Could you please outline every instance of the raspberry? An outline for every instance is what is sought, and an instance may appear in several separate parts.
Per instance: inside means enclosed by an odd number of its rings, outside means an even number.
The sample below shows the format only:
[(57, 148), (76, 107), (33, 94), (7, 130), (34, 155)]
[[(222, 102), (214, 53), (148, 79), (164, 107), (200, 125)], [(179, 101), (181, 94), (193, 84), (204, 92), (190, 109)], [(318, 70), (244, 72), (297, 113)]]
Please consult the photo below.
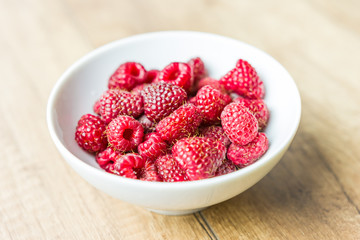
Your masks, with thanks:
[(201, 137), (192, 137), (190, 138), (184, 138), (180, 140), (174, 145), (172, 149), (172, 153), (175, 159), (186, 172), (187, 175), (190, 180), (196, 180), (209, 178), (215, 176), (215, 172), (222, 163), (225, 158), (226, 150), (225, 146), (221, 142), (211, 138)]
[(202, 78), (198, 83), (197, 81), (196, 87), (196, 91), (200, 90), (203, 87), (207, 85), (210, 85), (211, 87), (220, 91), (223, 93), (226, 93), (226, 90), (224, 86), (217, 80), (213, 78), (209, 77), (204, 77), (206, 78)]
[(246, 107), (240, 103), (231, 103), (225, 107), (221, 115), (221, 122), (224, 130), (227, 135), (232, 142), (239, 145), (245, 145), (253, 140), (256, 136), (258, 132), (258, 124), (257, 120), (253, 114)]
[(117, 158), (121, 157), (122, 153), (113, 149), (114, 148), (109, 147), (104, 150), (105, 151), (98, 152), (95, 159), (101, 168), (108, 172), (112, 172), (113, 170), (113, 166), (117, 159)]
[(209, 127), (205, 127), (200, 130), (200, 134), (202, 137), (206, 137), (211, 138), (218, 140), (223, 143), (225, 147), (229, 146), (231, 142), (230, 140), (225, 133), (222, 127), (220, 126), (207, 126)]
[(200, 110), (202, 114), (203, 122), (204, 124), (208, 125), (220, 123), (220, 115), (225, 106), (229, 103), (229, 98), (225, 98), (224, 94), (222, 94), (219, 90), (215, 89), (208, 85), (206, 85), (199, 90), (196, 96), (196, 105)]
[(108, 84), (108, 88), (111, 89), (115, 88), (120, 89), (124, 89), (129, 91), (134, 87), (139, 84), (140, 84), (144, 83), (146, 75), (146, 71), (144, 67), (139, 63), (133, 62), (127, 62), (125, 63), (120, 65), (112, 75), (109, 80)]
[(141, 93), (143, 89), (149, 85), (150, 84), (145, 83), (143, 84), (138, 85), (131, 90), (131, 94), (139, 96), (141, 96)]
[(155, 83), (150, 85), (143, 89), (142, 94), (144, 98), (144, 112), (148, 119), (153, 122), (157, 122), (168, 116), (171, 113), (185, 103), (187, 98), (187, 95), (184, 89), (176, 85), (171, 84), (163, 82)]
[(146, 116), (147, 115), (143, 115), (137, 120), (140, 122), (144, 129), (144, 133), (148, 133), (155, 132), (156, 128), (156, 124), (150, 121)]
[(203, 78), (207, 75), (207, 70), (206, 72), (205, 66), (201, 58), (200, 57), (196, 57), (191, 59), (187, 62), (190, 67), (192, 71), (191, 86), (190, 91), (192, 94), (196, 94), (197, 91), (196, 86), (199, 80)]
[(100, 117), (91, 114), (87, 114), (82, 116), (78, 122), (76, 129), (75, 135), (75, 139), (79, 146), (85, 150), (91, 152), (96, 152), (104, 150), (107, 146), (106, 132), (106, 124), (102, 121)]
[(145, 81), (143, 82), (147, 83), (151, 83), (157, 80), (158, 76), (160, 72), (161, 71), (157, 70), (153, 69), (154, 70), (149, 70), (146, 75)]
[(196, 103), (196, 96), (192, 97), (190, 97), (187, 102), (188, 103), (190, 103), (196, 105), (197, 101)]
[(184, 104), (168, 116), (159, 122), (156, 127), (156, 132), (158, 132), (162, 139), (167, 142), (171, 144), (175, 143), (176, 140), (193, 135), (196, 131), (201, 122), (201, 114), (198, 108), (192, 104)]
[(163, 181), (157, 171), (155, 164), (147, 161), (141, 156), (135, 153), (129, 153), (124, 155), (123, 155), (116, 159), (116, 161), (113, 165), (112, 173), (121, 176), (128, 178), (144, 180), (145, 181)]
[(142, 115), (143, 109), (143, 97), (134, 95), (126, 91), (114, 89), (111, 89), (104, 92), (100, 99), (100, 112), (102, 120), (108, 123), (119, 115), (126, 115), (131, 116), (136, 118)]
[(164, 182), (176, 182), (187, 181), (189, 180), (187, 176), (185, 171), (181, 168), (178, 162), (174, 159), (172, 155), (168, 154), (160, 157), (156, 159), (155, 164), (158, 170), (158, 173), (162, 178)]
[(94, 103), (93, 108), (93, 110), (95, 114), (100, 115), (100, 110), (101, 104), (100, 103), (100, 99), (99, 99)]
[(193, 58), (188, 61), (188, 65), (189, 65), (192, 71), (194, 80), (197, 81), (203, 78), (207, 75), (207, 71), (206, 71), (204, 63), (200, 57), (195, 57), (197, 58)]
[(250, 98), (263, 98), (265, 93), (264, 88), (263, 82), (259, 78), (258, 74), (255, 70), (247, 61), (240, 59), (237, 63), (235, 68), (230, 71), (218, 81), (228, 90), (233, 91), (242, 96)]
[(125, 177), (135, 179), (140, 179), (142, 176), (144, 172), (145, 164), (146, 160), (139, 155), (140, 154), (133, 153), (129, 153), (124, 155), (123, 155), (116, 159), (116, 162), (114, 163), (113, 172), (114, 174)]
[(223, 175), (236, 171), (237, 169), (236, 165), (231, 161), (227, 159), (226, 158), (216, 171), (215, 176), (219, 176)]
[(168, 82), (183, 88), (187, 92), (189, 92), (191, 86), (192, 80), (192, 71), (190, 67), (187, 63), (175, 62), (168, 64), (160, 73), (159, 73), (157, 81), (161, 81)]
[(251, 99), (241, 98), (242, 97), (235, 99), (235, 102), (237, 102), (241, 103), (250, 110), (250, 112), (254, 114), (254, 115), (258, 121), (259, 131), (263, 131), (267, 125), (270, 115), (270, 113), (265, 103), (262, 99)]
[(116, 118), (110, 122), (107, 128), (107, 136), (109, 144), (114, 148), (119, 151), (125, 152), (135, 150), (140, 143), (141, 143), (143, 139), (144, 131), (142, 125), (136, 120), (129, 116), (121, 115)]
[(145, 135), (144, 140), (140, 145), (139, 143), (138, 150), (139, 154), (146, 159), (154, 161), (157, 158), (162, 155), (166, 154), (167, 147), (166, 143), (162, 140), (159, 134), (154, 132), (155, 133), (150, 133)]
[(255, 138), (254, 140), (246, 145), (242, 146), (237, 145), (233, 143), (230, 145), (228, 150), (227, 157), (230, 160), (235, 164), (242, 168), (252, 164), (253, 163), (261, 157), (267, 150), (269, 145), (268, 140), (265, 134), (260, 132)]
[(162, 177), (159, 174), (157, 168), (154, 163), (150, 161), (146, 161), (145, 164), (144, 170), (143, 170), (142, 174), (139, 179), (145, 181), (162, 181)]

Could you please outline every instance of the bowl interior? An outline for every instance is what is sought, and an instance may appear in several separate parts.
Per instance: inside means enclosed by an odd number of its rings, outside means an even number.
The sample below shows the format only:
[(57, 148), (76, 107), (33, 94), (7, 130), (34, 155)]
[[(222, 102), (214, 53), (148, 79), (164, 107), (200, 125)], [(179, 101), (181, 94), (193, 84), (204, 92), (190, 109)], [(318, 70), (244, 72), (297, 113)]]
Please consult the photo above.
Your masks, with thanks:
[(187, 62), (190, 58), (198, 56), (202, 58), (211, 77), (219, 78), (235, 66), (236, 61), (240, 58), (247, 60), (254, 66), (265, 85), (266, 92), (265, 101), (270, 111), (270, 120), (265, 132), (269, 139), (270, 147), (266, 154), (257, 162), (248, 168), (254, 168), (261, 165), (262, 161), (266, 161), (283, 149), (292, 139), (297, 129), (299, 123), (301, 107), (299, 94), (295, 84), (288, 72), (275, 60), (264, 52), (244, 43), (224, 37), (211, 34), (194, 32), (183, 32), (164, 32), (144, 34), (128, 38), (111, 43), (95, 50), (82, 58), (69, 68), (61, 77), (54, 88), (49, 100), (48, 109), (48, 124), (53, 137), (73, 155), (87, 164), (100, 169), (96, 163), (93, 156), (80, 149), (74, 139), (74, 132), (78, 119), (84, 114), (93, 112), (92, 108), (94, 103), (106, 89), (108, 78), (120, 64), (129, 61), (136, 61), (142, 63), (147, 70), (154, 69), (161, 69), (171, 62), (176, 61)]

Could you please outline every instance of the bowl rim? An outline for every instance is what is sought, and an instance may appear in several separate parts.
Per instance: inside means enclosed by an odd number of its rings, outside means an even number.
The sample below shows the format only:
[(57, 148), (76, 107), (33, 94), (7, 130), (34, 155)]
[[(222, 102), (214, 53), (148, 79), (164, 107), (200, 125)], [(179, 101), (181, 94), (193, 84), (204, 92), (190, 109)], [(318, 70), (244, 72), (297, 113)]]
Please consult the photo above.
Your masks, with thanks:
[[(248, 175), (257, 169), (265, 165), (282, 150), (288, 147), (295, 136), (300, 123), (301, 115), (301, 100), (299, 91), (294, 80), (285, 68), (274, 58), (264, 51), (244, 42), (228, 37), (212, 33), (193, 31), (158, 31), (156, 32), (151, 32), (134, 35), (110, 42), (91, 51), (83, 56), (70, 66), (66, 70), (55, 83), (50, 93), (46, 109), (46, 118), (49, 132), (52, 139), (59, 151), (68, 162), (70, 158), (72, 163), (99, 177), (106, 178), (110, 181), (118, 181), (133, 185), (143, 185), (150, 188), (159, 188), (162, 190), (169, 188), (199, 188), (204, 186), (220, 184), (233, 180), (243, 175)], [(285, 139), (271, 155), (265, 155), (254, 163), (246, 167), (231, 173), (207, 179), (193, 181), (177, 182), (154, 182), (144, 181), (122, 177), (106, 172), (104, 170), (96, 168), (88, 164), (77, 157), (64, 146), (57, 134), (55, 128), (56, 116), (54, 106), (58, 98), (61, 91), (69, 80), (71, 75), (81, 66), (85, 64), (91, 59), (108, 50), (119, 45), (125, 45), (130, 42), (140, 40), (144, 41), (149, 38), (166, 36), (170, 35), (175, 36), (194, 35), (206, 37), (216, 38), (223, 41), (227, 41), (239, 43), (253, 51), (259, 52), (269, 58), (277, 64), (294, 86), (294, 97), (297, 111), (296, 112), (295, 121), (291, 123), (291, 131), (288, 132)]]

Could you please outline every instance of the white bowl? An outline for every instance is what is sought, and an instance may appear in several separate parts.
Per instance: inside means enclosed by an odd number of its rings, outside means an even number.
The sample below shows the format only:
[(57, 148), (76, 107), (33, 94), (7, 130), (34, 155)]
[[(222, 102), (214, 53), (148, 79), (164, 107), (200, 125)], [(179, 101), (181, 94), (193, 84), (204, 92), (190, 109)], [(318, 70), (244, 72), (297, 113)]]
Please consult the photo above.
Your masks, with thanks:
[[(292, 78), (286, 70), (273, 58), (259, 49), (239, 41), (225, 37), (206, 33), (183, 31), (170, 31), (143, 34), (119, 40), (106, 45), (91, 52), (72, 65), (58, 80), (51, 93), (47, 107), (47, 123), (52, 138), (60, 153), (71, 167), (88, 182), (100, 190), (116, 198), (160, 213), (172, 215), (191, 213), (234, 197), (252, 186), (265, 176), (279, 161), (291, 143), (299, 125), (301, 110), (300, 95)], [(95, 161), (93, 155), (87, 153), (78, 146), (74, 139), (75, 128), (78, 120), (83, 114), (92, 113), (92, 105), (106, 89), (109, 76), (122, 63), (128, 61), (136, 61), (142, 63), (146, 69), (161, 69), (172, 61), (186, 61), (199, 55), (204, 61), (210, 76), (218, 78), (234, 67), (237, 60), (242, 58), (250, 62), (256, 69), (266, 88), (265, 101), (271, 113), (270, 120), (265, 132), (268, 137), (270, 145), (265, 155), (255, 163), (245, 168), (226, 175), (198, 181), (171, 183), (151, 182), (129, 179), (107, 173), (100, 168)]]

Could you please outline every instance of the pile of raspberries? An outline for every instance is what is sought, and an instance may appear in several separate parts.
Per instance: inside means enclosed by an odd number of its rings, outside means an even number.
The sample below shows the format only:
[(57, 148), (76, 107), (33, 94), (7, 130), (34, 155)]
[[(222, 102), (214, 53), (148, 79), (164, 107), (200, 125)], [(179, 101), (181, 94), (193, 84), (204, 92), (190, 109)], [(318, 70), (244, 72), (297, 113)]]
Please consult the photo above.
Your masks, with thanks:
[(93, 109), (95, 114), (86, 114), (81, 117), (76, 127), (75, 140), (83, 149), (94, 154), (97, 162), (101, 168), (110, 173), (129, 178), (150, 181), (177, 182), (205, 179), (230, 173), (254, 163), (267, 151), (269, 144), (264, 131), (269, 119), (269, 111), (263, 99), (265, 92), (264, 85), (254, 68), (245, 60), (239, 58), (234, 68), (219, 79), (210, 78), (201, 58), (197, 57), (186, 62), (172, 62), (161, 70), (147, 70), (139, 62), (126, 62), (120, 65), (108, 80), (108, 88), (94, 104)]

